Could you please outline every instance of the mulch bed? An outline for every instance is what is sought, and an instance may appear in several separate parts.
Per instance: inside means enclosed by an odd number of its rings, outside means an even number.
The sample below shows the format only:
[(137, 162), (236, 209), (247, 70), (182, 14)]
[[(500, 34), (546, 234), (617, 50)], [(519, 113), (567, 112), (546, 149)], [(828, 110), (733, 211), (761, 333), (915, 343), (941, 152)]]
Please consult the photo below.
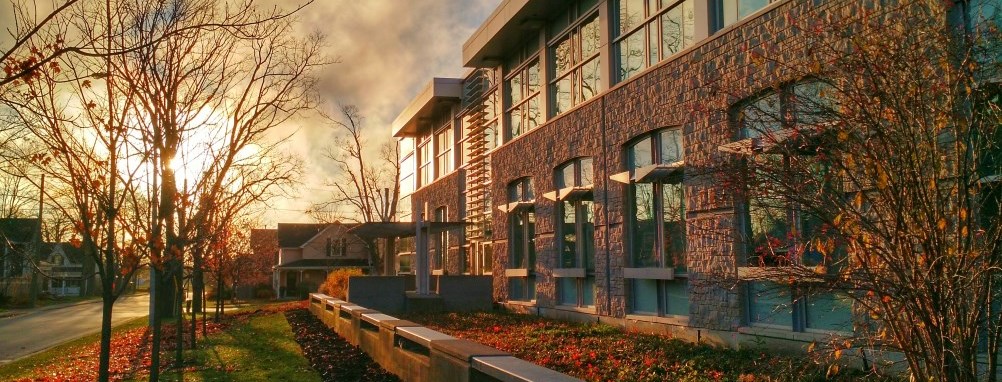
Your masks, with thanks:
[(362, 350), (350, 344), (331, 330), (306, 309), (298, 309), (285, 312), (287, 320), (310, 365), (319, 372), (324, 381), (363, 381), (367, 382), (400, 381), (399, 378), (383, 369)]

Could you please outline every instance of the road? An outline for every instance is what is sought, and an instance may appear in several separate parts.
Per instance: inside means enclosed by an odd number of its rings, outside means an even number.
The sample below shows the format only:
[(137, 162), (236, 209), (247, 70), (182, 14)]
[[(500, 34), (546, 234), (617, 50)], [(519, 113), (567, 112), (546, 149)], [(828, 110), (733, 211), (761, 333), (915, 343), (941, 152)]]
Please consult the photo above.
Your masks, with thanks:
[[(26, 314), (0, 319), (0, 365), (83, 336), (100, 331), (101, 315), (101, 301), (97, 301), (51, 309), (34, 311)], [(135, 295), (121, 298), (116, 302), (112, 316), (114, 325), (133, 318), (147, 316), (149, 312), (149, 295)]]

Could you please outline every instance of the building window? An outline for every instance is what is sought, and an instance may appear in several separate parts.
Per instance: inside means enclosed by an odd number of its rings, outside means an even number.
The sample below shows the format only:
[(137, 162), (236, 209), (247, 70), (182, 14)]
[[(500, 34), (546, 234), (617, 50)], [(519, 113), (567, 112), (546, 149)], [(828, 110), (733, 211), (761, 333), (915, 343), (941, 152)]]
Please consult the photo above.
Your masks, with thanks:
[(446, 126), (435, 133), (436, 168), (435, 175), (435, 179), (439, 178), (449, 173), (453, 170), (453, 160), (452, 156), (453, 142), (453, 130), (451, 124), (447, 124)]
[(506, 271), (508, 280), (509, 292), (509, 299), (517, 301), (530, 301), (535, 299), (535, 219), (533, 206), (534, 196), (531, 178), (525, 177), (512, 182), (508, 187), (508, 199), (509, 203), (506, 209), (509, 215), (509, 267)]
[(430, 134), (429, 136), (423, 137), (418, 149), (419, 157), (418, 159), (420, 164), (419, 171), (420, 182), (419, 186), (424, 186), (430, 184), (435, 178), (433, 160), (434, 160), (432, 140)]
[(682, 132), (680, 128), (669, 128), (654, 131), (635, 140), (626, 148), (625, 159), (628, 178), (617, 178), (628, 185), (631, 203), (629, 222), (629, 245), (632, 268), (626, 270), (625, 275), (631, 282), (631, 308), (634, 313), (664, 316), (688, 316), (689, 308), (687, 285), (685, 202), (683, 182), (684, 172), (684, 156)]
[(513, 139), (543, 123), (543, 117), (541, 113), (540, 96), (540, 68), (538, 59), (532, 59), (513, 72), (506, 81), (505, 86), (508, 99), (507, 105), (511, 105), (505, 113), (509, 122), (509, 129), (508, 140)]
[(599, 48), (601, 43), (599, 21), (596, 13), (589, 9), (583, 10), (591, 13), (584, 17), (578, 17), (581, 10), (577, 7), (571, 7), (565, 14), (554, 22), (554, 26), (568, 26), (557, 32), (557, 36), (548, 47), (553, 64), (549, 73), (553, 115), (561, 114), (572, 107), (589, 99), (600, 91), (600, 71)]
[[(444, 271), (447, 267), (448, 256), (447, 253), (449, 246), (449, 235), (448, 230), (443, 230), (435, 235), (434, 240), (433, 262), (432, 269)], [(447, 206), (442, 206), (434, 210), (434, 222), (447, 222)]]
[(765, 7), (774, 0), (714, 0), (710, 2), (711, 6), (711, 11), (714, 20), (713, 31), (722, 29), (748, 16)]
[(559, 303), (563, 305), (585, 307), (594, 306), (595, 269), (594, 224), (594, 205), (591, 192), (593, 181), (593, 158), (578, 158), (567, 163), (556, 169), (555, 176), (556, 198), (558, 202), (558, 234), (559, 262), (553, 275), (557, 278)]
[[(789, 172), (788, 183), (796, 176), (808, 188), (803, 191), (839, 198), (846, 193), (839, 189), (839, 177), (815, 157), (817, 150), (812, 150), (810, 133), (815, 132), (825, 123), (823, 109), (827, 104), (823, 95), (825, 86), (820, 82), (810, 80), (763, 94), (743, 104), (735, 115), (740, 137), (754, 147), (743, 151), (751, 154), (746, 161), (748, 168), (747, 200), (742, 211), (746, 241), (746, 261), (749, 268), (797, 266), (814, 267), (816, 272), (835, 274), (845, 261), (845, 251), (839, 249), (837, 233), (823, 225), (824, 219), (785, 196), (777, 174)], [(792, 285), (765, 277), (751, 277), (747, 283), (749, 323), (801, 331), (812, 329), (828, 331), (851, 331), (851, 301), (848, 296), (826, 292), (810, 292), (805, 282)], [(795, 142), (798, 150), (777, 150)], [(821, 251), (821, 243), (831, 244), (832, 250)], [(808, 169), (803, 173), (792, 174), (794, 169)]]
[(695, 21), (694, 0), (619, 0), (617, 9), (615, 49), (618, 59), (618, 80), (624, 81), (645, 69), (677, 53), (694, 42)]

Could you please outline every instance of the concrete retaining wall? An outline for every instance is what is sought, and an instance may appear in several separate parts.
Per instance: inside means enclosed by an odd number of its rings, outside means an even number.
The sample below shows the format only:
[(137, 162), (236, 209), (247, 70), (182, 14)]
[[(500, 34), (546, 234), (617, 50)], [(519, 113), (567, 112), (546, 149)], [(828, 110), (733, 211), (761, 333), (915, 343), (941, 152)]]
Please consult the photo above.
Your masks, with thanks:
[(507, 353), (472, 341), (456, 338), (420, 325), (321, 294), (310, 294), (309, 310), (333, 330), (354, 345), (358, 346), (385, 369), (407, 382), (434, 382), (541, 381), (559, 382), (580, 380), (511, 356)]

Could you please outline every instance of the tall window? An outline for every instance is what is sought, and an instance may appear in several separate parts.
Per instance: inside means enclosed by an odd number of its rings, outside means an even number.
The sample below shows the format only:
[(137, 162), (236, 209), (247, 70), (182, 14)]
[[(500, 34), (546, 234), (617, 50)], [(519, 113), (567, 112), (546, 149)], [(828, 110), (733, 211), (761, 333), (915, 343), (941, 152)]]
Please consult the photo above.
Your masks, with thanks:
[(694, 0), (619, 0), (618, 5), (615, 47), (618, 57), (618, 80), (623, 81), (693, 44), (695, 20)]
[(594, 306), (594, 256), (595, 252), (594, 241), (594, 206), (591, 193), (593, 182), (593, 158), (577, 158), (556, 169), (555, 177), (556, 197), (558, 201), (558, 234), (559, 262), (554, 273), (556, 277), (560, 304), (574, 306)]
[[(792, 172), (785, 181), (792, 181), (794, 176), (813, 194), (840, 197), (838, 177), (809, 150), (809, 137), (806, 132), (817, 131), (816, 125), (825, 123), (819, 109), (825, 105), (822, 83), (811, 81), (797, 84), (761, 95), (742, 105), (735, 116), (741, 138), (757, 142), (746, 162), (749, 168), (748, 200), (743, 208), (746, 242), (746, 259), (748, 267), (804, 266), (813, 267), (820, 272), (834, 273), (844, 262), (845, 252), (839, 249), (823, 251), (818, 248), (819, 243), (835, 243), (838, 239), (835, 232), (824, 225), (824, 219), (785, 196), (785, 188), (777, 182), (777, 173)], [(752, 324), (778, 327), (801, 331), (812, 329), (851, 331), (851, 302), (847, 296), (830, 293), (807, 293), (807, 288), (792, 287), (788, 284), (754, 278), (748, 281), (748, 321)], [(776, 150), (772, 147), (784, 147), (790, 139), (797, 139), (798, 150)], [(794, 168), (807, 170), (802, 173), (792, 174)], [(796, 125), (798, 134), (790, 134)]]
[(507, 208), (509, 215), (509, 267), (507, 271), (510, 300), (530, 301), (535, 299), (535, 280), (534, 276), (535, 260), (535, 219), (533, 207), (534, 197), (531, 178), (526, 177), (512, 182), (508, 187), (508, 198), (509, 204)]
[[(449, 246), (449, 235), (447, 230), (443, 230), (434, 237), (433, 265), (432, 268), (436, 270), (445, 270), (447, 263), (447, 253)], [(447, 221), (447, 208), (444, 206), (436, 208), (434, 212), (434, 221), (439, 222), (443, 222)]]
[(592, 3), (587, 2), (569, 8), (567, 12), (556, 20), (552, 26), (563, 28), (554, 32), (556, 36), (549, 49), (553, 64), (550, 71), (550, 91), (552, 95), (553, 115), (565, 112), (575, 105), (591, 98), (599, 92), (601, 71), (599, 57), (600, 29), (597, 15)]
[(454, 136), (451, 124), (447, 124), (446, 126), (435, 133), (436, 168), (435, 175), (436, 179), (441, 177), (449, 173), (453, 170), (453, 157), (452, 153)]
[(541, 113), (540, 96), (540, 68), (538, 59), (531, 59), (513, 72), (508, 78), (505, 85), (510, 106), (506, 112), (510, 124), (509, 139), (514, 138), (534, 128), (543, 122), (543, 117)]
[(433, 144), (430, 134), (429, 136), (423, 137), (418, 149), (419, 158), (418, 159), (420, 164), (419, 171), (420, 182), (419, 187), (430, 184), (435, 178), (434, 167), (433, 162), (434, 158), (433, 151)]
[(632, 311), (637, 314), (687, 316), (689, 311), (687, 284), (685, 202), (683, 182), (684, 168), (684, 156), (682, 132), (680, 128), (670, 128), (655, 131), (639, 138), (626, 148), (626, 159), (629, 193), (632, 203), (629, 223), (630, 237), (629, 245), (632, 267), (626, 276), (632, 280)]

